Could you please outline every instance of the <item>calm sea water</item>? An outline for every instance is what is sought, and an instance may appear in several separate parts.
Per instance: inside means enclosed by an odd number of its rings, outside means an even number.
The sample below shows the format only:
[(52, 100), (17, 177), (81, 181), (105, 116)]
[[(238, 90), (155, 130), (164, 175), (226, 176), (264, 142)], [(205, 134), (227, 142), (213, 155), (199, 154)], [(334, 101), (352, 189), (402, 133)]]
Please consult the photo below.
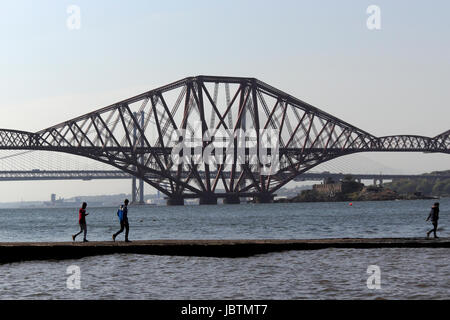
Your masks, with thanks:
[[(313, 251), (292, 251), (259, 255), (247, 258), (226, 258), (182, 257), (121, 254), (60, 261), (35, 261), (0, 265), (0, 298), (5, 299), (377, 299), (450, 299), (450, 249), (329, 249)], [(421, 237), (431, 226), (425, 220), (433, 201), (354, 202), (352, 207), (347, 203), (329, 203), (163, 207), (129, 207), (130, 239), (288, 239), (346, 237)], [(71, 234), (78, 231), (76, 209), (0, 209), (0, 242), (15, 241), (71, 241)], [(112, 233), (119, 229), (115, 208), (92, 208), (88, 208), (88, 240), (110, 240)], [(441, 199), (440, 237), (448, 237), (450, 233), (450, 199)], [(78, 265), (81, 271), (81, 290), (71, 290), (66, 287), (67, 266)], [(381, 271), (381, 290), (371, 290), (366, 287), (368, 265), (378, 265)]]

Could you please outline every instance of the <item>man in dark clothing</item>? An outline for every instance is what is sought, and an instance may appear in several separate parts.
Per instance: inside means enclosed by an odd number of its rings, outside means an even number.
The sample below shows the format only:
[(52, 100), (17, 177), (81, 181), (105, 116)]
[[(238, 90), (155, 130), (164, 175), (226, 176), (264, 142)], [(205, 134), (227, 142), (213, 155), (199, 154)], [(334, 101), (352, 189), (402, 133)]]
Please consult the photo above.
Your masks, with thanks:
[(429, 215), (426, 221), (431, 220), (432, 223), (434, 228), (427, 232), (427, 238), (429, 238), (430, 233), (433, 232), (434, 232), (434, 238), (438, 238), (436, 234), (438, 224), (439, 214), (439, 203), (436, 202), (432, 207)]
[(76, 237), (84, 231), (84, 237), (83, 242), (88, 242), (87, 238), (86, 240), (87, 231), (86, 218), (85, 218), (88, 214), (86, 211), (87, 203), (85, 202), (83, 202), (82, 206), (79, 210), (79, 218), (80, 232), (72, 236), (73, 241), (75, 241)]
[(128, 211), (127, 206), (130, 200), (126, 199), (125, 198), (124, 204), (119, 210), (119, 212), (122, 211), (119, 215), (120, 227), (121, 227), (119, 231), (112, 235), (113, 242), (115, 239), (124, 229), (125, 227), (125, 242), (132, 242), (128, 239), (129, 229), (129, 225), (127, 215)]

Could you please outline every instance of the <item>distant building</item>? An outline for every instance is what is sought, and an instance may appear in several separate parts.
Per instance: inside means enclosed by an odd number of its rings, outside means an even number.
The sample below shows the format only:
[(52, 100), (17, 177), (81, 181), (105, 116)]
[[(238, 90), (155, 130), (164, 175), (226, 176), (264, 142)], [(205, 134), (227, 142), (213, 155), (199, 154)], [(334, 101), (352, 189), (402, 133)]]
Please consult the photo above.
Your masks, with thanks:
[(51, 196), (50, 202), (44, 202), (44, 205), (47, 206), (53, 206), (60, 205), (64, 203), (64, 199), (60, 197), (59, 199), (56, 199), (56, 194), (52, 193)]
[(336, 183), (326, 184), (319, 184), (313, 185), (313, 190), (319, 193), (326, 194), (333, 194), (340, 193), (342, 190), (342, 183), (340, 182)]
[(313, 190), (319, 193), (328, 195), (333, 196), (339, 193), (347, 194), (361, 191), (365, 185), (361, 183), (353, 180), (348, 179), (338, 182), (330, 181), (328, 183), (313, 185)]

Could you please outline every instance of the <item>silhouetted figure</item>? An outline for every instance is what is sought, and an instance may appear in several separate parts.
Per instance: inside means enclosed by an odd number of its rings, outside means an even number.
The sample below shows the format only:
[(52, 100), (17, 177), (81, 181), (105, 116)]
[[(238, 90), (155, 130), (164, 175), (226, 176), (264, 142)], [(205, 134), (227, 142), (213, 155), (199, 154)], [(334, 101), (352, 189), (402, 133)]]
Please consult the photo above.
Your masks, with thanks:
[(86, 240), (87, 231), (86, 216), (90, 213), (86, 213), (87, 202), (83, 202), (82, 206), (79, 210), (79, 218), (80, 232), (72, 236), (73, 241), (75, 241), (76, 237), (84, 231), (84, 235), (83, 242), (88, 242), (87, 238)]
[(437, 201), (432, 207), (429, 215), (426, 221), (431, 220), (432, 223), (434, 228), (427, 232), (427, 239), (432, 231), (433, 233), (434, 231), (434, 238), (438, 238), (436, 234), (438, 224), (439, 214), (439, 204)]
[(124, 230), (125, 227), (125, 242), (132, 242), (128, 239), (129, 229), (129, 225), (127, 215), (128, 211), (127, 206), (129, 202), (129, 200), (125, 198), (124, 205), (121, 205), (121, 206), (117, 213), (119, 217), (120, 226), (120, 230), (114, 234), (113, 234), (112, 238), (115, 242), (115, 238)]

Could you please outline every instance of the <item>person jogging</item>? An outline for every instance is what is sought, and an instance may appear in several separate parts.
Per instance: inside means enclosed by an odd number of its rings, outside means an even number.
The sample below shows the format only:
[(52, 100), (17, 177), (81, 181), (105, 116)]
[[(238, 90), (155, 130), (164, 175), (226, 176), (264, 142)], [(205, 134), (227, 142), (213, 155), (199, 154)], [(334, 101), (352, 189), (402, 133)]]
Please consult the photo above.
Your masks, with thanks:
[(427, 233), (427, 237), (428, 239), (432, 231), (434, 234), (434, 238), (438, 238), (436, 234), (438, 224), (439, 214), (439, 204), (437, 201), (432, 207), (429, 215), (427, 219), (425, 220), (427, 221), (431, 219), (431, 221), (433, 225), (433, 229), (429, 230)]
[(72, 236), (73, 241), (75, 241), (76, 237), (84, 231), (84, 235), (83, 242), (88, 242), (87, 238), (86, 240), (87, 231), (86, 216), (90, 213), (86, 213), (87, 202), (83, 202), (82, 206), (79, 210), (79, 220), (80, 230), (77, 234), (73, 235)]
[(120, 208), (117, 213), (119, 217), (120, 226), (120, 230), (111, 236), (114, 242), (116, 238), (121, 232), (123, 232), (125, 227), (125, 242), (131, 242), (128, 238), (129, 230), (129, 226), (127, 214), (128, 214), (128, 210), (127, 206), (130, 200), (126, 199), (125, 199), (123, 204)]

